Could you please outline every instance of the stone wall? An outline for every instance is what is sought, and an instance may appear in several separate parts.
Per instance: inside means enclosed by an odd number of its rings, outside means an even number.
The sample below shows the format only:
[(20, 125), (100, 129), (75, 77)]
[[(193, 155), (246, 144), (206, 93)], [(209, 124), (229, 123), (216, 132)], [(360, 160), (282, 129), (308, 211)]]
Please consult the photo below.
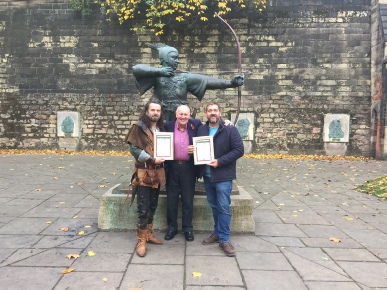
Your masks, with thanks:
[[(130, 32), (131, 22), (120, 26), (116, 21), (106, 22), (96, 9), (91, 17), (83, 19), (69, 8), (69, 0), (30, 0), (25, 6), (0, 11), (0, 148), (59, 148), (61, 143), (57, 133), (57, 111), (78, 111), (81, 117), (81, 135), (77, 144), (77, 149), (126, 149), (122, 141), (130, 125), (135, 122), (144, 104), (152, 96), (151, 91), (140, 97), (134, 85), (131, 68), (134, 64), (141, 63), (158, 65), (158, 56), (146, 46), (150, 43), (162, 42), (176, 47), (180, 53), (180, 69), (205, 73), (216, 77), (230, 78), (233, 74), (219, 74), (218, 71), (236, 70), (236, 47), (227, 27), (215, 18), (206, 23), (195, 24), (191, 26), (171, 25), (160, 38), (146, 32)], [(251, 10), (231, 15), (229, 21), (239, 36), (243, 52), (243, 69), (250, 71), (243, 86), (241, 111), (255, 115), (253, 150), (258, 153), (302, 153), (325, 154), (323, 138), (324, 113), (350, 114), (350, 135), (347, 154), (365, 155), (370, 153), (371, 62), (371, 0), (268, 0), (268, 7), (263, 15)], [(204, 119), (203, 110), (206, 102), (215, 98), (222, 104), (224, 117), (229, 119), (236, 110), (236, 90), (230, 89), (225, 91), (208, 91), (202, 102), (190, 95), (188, 99), (198, 118)]]

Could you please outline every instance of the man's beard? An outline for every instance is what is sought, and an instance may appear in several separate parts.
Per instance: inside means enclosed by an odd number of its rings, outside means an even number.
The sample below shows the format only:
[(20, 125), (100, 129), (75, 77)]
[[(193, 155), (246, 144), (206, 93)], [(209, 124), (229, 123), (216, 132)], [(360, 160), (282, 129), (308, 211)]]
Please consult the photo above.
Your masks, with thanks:
[(159, 116), (155, 117), (157, 116), (152, 116), (148, 118), (150, 119), (149, 120), (152, 122), (157, 122), (159, 120)]
[[(219, 118), (215, 116), (210, 116), (209, 123), (214, 124), (218, 123), (220, 118)], [(216, 119), (213, 119), (214, 118)]]

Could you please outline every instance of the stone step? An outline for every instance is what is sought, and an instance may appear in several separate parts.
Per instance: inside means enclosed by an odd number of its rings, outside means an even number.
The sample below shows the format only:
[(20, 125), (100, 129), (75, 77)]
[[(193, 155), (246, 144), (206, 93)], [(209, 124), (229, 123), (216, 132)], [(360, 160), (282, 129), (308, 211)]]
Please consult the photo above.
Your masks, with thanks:
[[(131, 195), (127, 197), (128, 185), (124, 184), (118, 184), (108, 190), (101, 198), (98, 220), (98, 228), (102, 231), (116, 231), (137, 230), (137, 211), (136, 200), (130, 207)], [(235, 233), (254, 233), (255, 229), (255, 223), (253, 217), (254, 201), (248, 192), (242, 188), (237, 186), (234, 181), (233, 192), (231, 196), (231, 210), (232, 214), (231, 227), (231, 231)], [(214, 226), (211, 207), (208, 204), (204, 191), (204, 187), (202, 182), (197, 182), (196, 191), (194, 201), (193, 228), (195, 232), (212, 232)], [(154, 229), (161, 230), (168, 230), (166, 217), (167, 205), (167, 198), (165, 190), (161, 190), (159, 198), (158, 207), (154, 219)], [(178, 221), (179, 225), (179, 231), (181, 228), (181, 204), (179, 203)]]

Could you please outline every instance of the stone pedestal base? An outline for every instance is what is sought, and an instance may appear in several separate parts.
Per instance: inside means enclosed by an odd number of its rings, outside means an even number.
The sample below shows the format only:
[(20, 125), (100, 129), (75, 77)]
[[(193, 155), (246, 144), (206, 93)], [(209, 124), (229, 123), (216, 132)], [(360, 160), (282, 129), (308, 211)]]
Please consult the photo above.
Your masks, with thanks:
[[(128, 186), (124, 184), (119, 184), (109, 189), (103, 196), (101, 200), (98, 221), (98, 228), (102, 231), (114, 231), (137, 230), (137, 208), (136, 199), (131, 207), (130, 204), (131, 196), (126, 200)], [(238, 188), (235, 184), (231, 198), (231, 209), (232, 213), (231, 230), (234, 233), (254, 233), (255, 229), (255, 223), (253, 217), (254, 202), (252, 197), (242, 188)], [(194, 208), (193, 227), (195, 232), (212, 232), (214, 224), (213, 222), (212, 211), (208, 203), (204, 192), (197, 188), (194, 200)], [(166, 212), (167, 206), (167, 198), (164, 191), (161, 191), (159, 198), (158, 208), (155, 215), (154, 222), (154, 229), (163, 230), (167, 230)], [(179, 202), (179, 212), (178, 216), (179, 230), (181, 232), (181, 205)]]

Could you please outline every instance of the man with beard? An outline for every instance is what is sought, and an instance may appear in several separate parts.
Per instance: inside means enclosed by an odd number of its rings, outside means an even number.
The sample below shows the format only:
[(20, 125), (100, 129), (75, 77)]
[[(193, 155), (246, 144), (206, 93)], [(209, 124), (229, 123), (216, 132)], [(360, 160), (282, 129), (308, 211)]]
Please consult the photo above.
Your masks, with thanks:
[(137, 236), (138, 242), (136, 252), (139, 257), (144, 257), (146, 253), (146, 241), (158, 245), (163, 243), (153, 235), (153, 219), (158, 203), (160, 185), (164, 185), (166, 181), (164, 167), (164, 158), (154, 158), (154, 132), (165, 131), (164, 127), (161, 103), (157, 100), (151, 100), (145, 106), (140, 116), (137, 124), (134, 124), (128, 133), (125, 140), (130, 146), (130, 152), (136, 160), (134, 173), (132, 179), (132, 185), (134, 180), (137, 180), (138, 184), (136, 191), (137, 195), (137, 207), (138, 211), (137, 226)]
[(244, 152), (244, 148), (242, 140), (238, 131), (234, 126), (225, 126), (223, 120), (221, 120), (221, 110), (219, 104), (210, 101), (206, 108), (206, 116), (208, 120), (205, 125), (199, 128), (197, 136), (213, 136), (214, 156), (215, 160), (211, 160), (209, 164), (201, 167), (200, 177), (203, 177), (208, 202), (212, 209), (214, 221), (214, 230), (210, 237), (203, 240), (204, 245), (213, 244), (219, 242), (219, 246), (227, 256), (235, 256), (235, 251), (230, 241), (231, 208), (230, 210), (232, 185), (234, 179), (236, 179), (236, 160), (243, 156)]
[(144, 64), (140, 64), (133, 66), (133, 74), (136, 80), (135, 83), (141, 95), (153, 87), (155, 96), (162, 102), (164, 115), (166, 121), (174, 120), (174, 113), (179, 105), (183, 104), (188, 105), (187, 96), (188, 92), (196, 96), (200, 102), (205, 94), (206, 90), (233, 88), (243, 85), (245, 75), (241, 74), (236, 75), (230, 80), (220, 79), (199, 74), (190, 73), (186, 71), (176, 71), (179, 61), (179, 56), (176, 48), (163, 44), (155, 44), (149, 46), (153, 49), (158, 49), (161, 68), (152, 67)]

